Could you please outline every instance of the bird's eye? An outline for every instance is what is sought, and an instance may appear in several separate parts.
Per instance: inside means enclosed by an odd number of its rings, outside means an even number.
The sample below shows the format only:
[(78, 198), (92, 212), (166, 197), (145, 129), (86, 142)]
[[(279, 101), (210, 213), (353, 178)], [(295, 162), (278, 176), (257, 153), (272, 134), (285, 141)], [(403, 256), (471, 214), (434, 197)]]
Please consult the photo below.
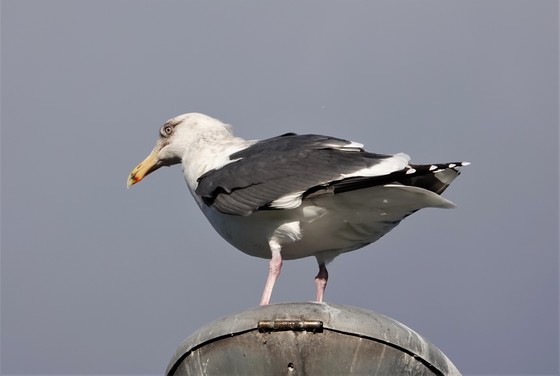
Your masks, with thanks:
[(168, 137), (173, 133), (174, 127), (171, 125), (165, 125), (161, 128), (160, 133), (163, 137)]

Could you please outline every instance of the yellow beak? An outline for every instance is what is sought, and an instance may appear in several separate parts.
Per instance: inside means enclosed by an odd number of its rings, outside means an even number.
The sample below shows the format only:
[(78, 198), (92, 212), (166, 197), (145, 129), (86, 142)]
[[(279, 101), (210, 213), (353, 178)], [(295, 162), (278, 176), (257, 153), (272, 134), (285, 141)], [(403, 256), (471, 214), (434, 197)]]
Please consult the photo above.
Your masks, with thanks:
[(158, 159), (156, 150), (154, 149), (146, 159), (145, 159), (134, 168), (130, 174), (127, 181), (127, 188), (139, 182), (146, 176), (157, 169), (161, 166)]

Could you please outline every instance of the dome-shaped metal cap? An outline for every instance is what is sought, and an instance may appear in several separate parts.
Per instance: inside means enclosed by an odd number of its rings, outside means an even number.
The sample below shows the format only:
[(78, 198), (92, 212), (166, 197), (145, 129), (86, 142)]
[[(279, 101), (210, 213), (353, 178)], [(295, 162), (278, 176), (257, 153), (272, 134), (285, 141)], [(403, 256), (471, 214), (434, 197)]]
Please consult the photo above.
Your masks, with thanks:
[(417, 333), (395, 320), (374, 312), (349, 306), (321, 303), (288, 303), (262, 306), (222, 318), (201, 328), (180, 345), (169, 364), (167, 375), (361, 375), (365, 374), (388, 375), (460, 375), (459, 371), (441, 351)]

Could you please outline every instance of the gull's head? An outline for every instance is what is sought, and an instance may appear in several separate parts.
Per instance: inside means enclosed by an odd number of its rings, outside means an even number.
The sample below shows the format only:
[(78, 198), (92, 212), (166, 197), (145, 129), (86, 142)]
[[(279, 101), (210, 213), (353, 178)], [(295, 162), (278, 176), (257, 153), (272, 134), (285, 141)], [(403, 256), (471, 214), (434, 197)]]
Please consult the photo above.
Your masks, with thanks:
[(164, 166), (169, 166), (181, 163), (184, 153), (197, 144), (202, 140), (223, 135), (231, 136), (231, 131), (229, 126), (211, 117), (198, 113), (187, 113), (176, 117), (169, 120), (159, 128), (159, 136), (155, 146), (150, 154), (132, 170), (128, 177), (127, 184), (127, 188), (135, 184), (151, 173)]

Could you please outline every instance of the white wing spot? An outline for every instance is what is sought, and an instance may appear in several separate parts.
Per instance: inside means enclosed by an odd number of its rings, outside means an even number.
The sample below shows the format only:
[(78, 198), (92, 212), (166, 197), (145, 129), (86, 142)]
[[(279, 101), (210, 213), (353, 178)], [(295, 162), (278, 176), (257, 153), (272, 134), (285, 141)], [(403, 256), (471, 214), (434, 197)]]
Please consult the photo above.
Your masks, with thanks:
[(305, 191), (300, 191), (285, 195), (271, 202), (270, 206), (275, 208), (282, 209), (292, 209), (296, 208), (300, 206), (302, 201), (302, 195)]
[(401, 170), (407, 168), (410, 157), (403, 153), (399, 153), (387, 158), (372, 166), (365, 168), (359, 170), (352, 173), (345, 174), (341, 174), (341, 178), (346, 178), (360, 176), (370, 177), (371, 176), (380, 176), (387, 175), (393, 172)]

